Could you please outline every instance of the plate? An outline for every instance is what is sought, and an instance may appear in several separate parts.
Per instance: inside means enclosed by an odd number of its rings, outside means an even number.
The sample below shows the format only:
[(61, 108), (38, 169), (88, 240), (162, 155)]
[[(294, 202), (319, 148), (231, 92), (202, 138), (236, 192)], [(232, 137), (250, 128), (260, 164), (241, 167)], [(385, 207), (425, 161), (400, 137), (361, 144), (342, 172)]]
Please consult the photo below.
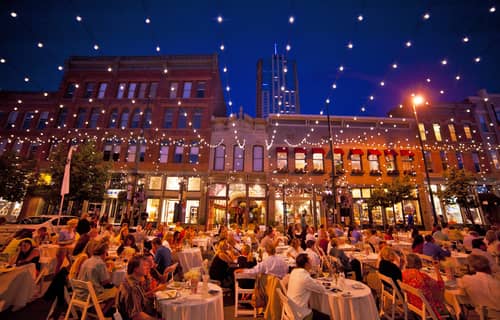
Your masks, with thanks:
[(156, 296), (158, 300), (167, 300), (174, 299), (178, 297), (178, 292), (175, 290), (167, 290), (163, 291), (160, 291), (156, 293)]
[(184, 283), (183, 282), (179, 282), (175, 281), (173, 282), (168, 284), (167, 287), (170, 288), (175, 289), (179, 289), (184, 287)]

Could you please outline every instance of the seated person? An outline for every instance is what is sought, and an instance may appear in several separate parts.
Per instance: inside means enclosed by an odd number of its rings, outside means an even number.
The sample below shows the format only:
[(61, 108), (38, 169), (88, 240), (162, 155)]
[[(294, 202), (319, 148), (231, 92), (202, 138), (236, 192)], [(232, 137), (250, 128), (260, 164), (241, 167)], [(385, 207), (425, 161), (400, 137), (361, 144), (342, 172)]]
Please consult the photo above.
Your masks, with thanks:
[(19, 248), (19, 252), (17, 256), (13, 262), (18, 266), (23, 265), (31, 263), (34, 263), (37, 271), (40, 271), (40, 263), (39, 261), (40, 257), (40, 253), (38, 249), (34, 247), (32, 241), (27, 239), (25, 239), (20, 242)]
[[(154, 254), (154, 256), (155, 266), (158, 272), (163, 275), (168, 267), (172, 265), (172, 254), (170, 250), (166, 247), (162, 245), (162, 242), (160, 238), (154, 238), (152, 241), (152, 246)], [(188, 272), (185, 269), (184, 272)]]
[(26, 229), (21, 229), (15, 233), (13, 237), (7, 240), (6, 243), (8, 243), (5, 247), (2, 252), (3, 255), (7, 256), (7, 260), (10, 261), (15, 261), (19, 247), (20, 244), (22, 240), (27, 240), (31, 241), (32, 239), (32, 230)]
[(379, 246), (380, 241), (382, 241), (382, 240), (377, 234), (377, 230), (375, 229), (371, 229), (370, 231), (370, 235), (367, 241), (369, 243), (373, 250)]
[[(249, 245), (245, 244), (244, 244), (241, 249), (241, 254), (239, 255), (237, 259), (238, 267), (246, 269), (246, 268), (250, 268), (254, 267), (257, 263), (253, 256), (253, 254)], [(254, 287), (254, 280), (244, 279), (243, 279), (239, 281), (240, 285), (238, 285), (242, 288), (249, 289)]]
[(117, 252), (117, 253), (120, 257), (129, 259), (134, 255), (138, 253), (140, 253), (140, 249), (137, 246), (135, 242), (135, 238), (132, 234), (128, 234), (125, 238), (125, 241), (118, 247)]
[(291, 240), (290, 247), (287, 251), (286, 254), (286, 256), (295, 260), (298, 254), (302, 253), (305, 251), (300, 247), (301, 243), (300, 239), (295, 238)]
[(338, 248), (338, 239), (332, 238), (330, 242), (331, 247), (329, 255), (337, 258), (343, 269), (345, 273), (350, 271), (354, 271), (356, 276), (356, 281), (362, 281), (363, 277), (362, 276), (361, 268), (361, 264), (359, 260), (355, 259), (350, 260), (346, 255), (343, 250)]
[(499, 269), (500, 269), (498, 265), (493, 257), (490, 253), (486, 251), (487, 249), (486, 245), (481, 238), (476, 239), (472, 240), (472, 249), (471, 254), (478, 255), (480, 255), (484, 257), (489, 261), (490, 267), (492, 273), (496, 273), (500, 271)]
[(266, 243), (265, 248), (267, 254), (267, 258), (250, 269), (238, 269), (237, 272), (241, 272), (253, 274), (263, 274), (272, 275), (277, 277), (281, 280), (288, 272), (288, 266), (284, 258), (275, 254), (276, 252), (275, 247), (270, 243)]
[(435, 244), (435, 241), (432, 235), (426, 235), (424, 239), (425, 239), (425, 242), (423, 248), (423, 254), (434, 258), (440, 260), (444, 260), (446, 256), (447, 257), (451, 257), (451, 252), (448, 250), (441, 248), (439, 245)]
[(399, 260), (397, 255), (393, 248), (386, 246), (381, 250), (379, 255), (381, 259), (379, 265), (379, 272), (384, 275), (392, 279), (397, 287), (400, 288), (397, 282), (398, 280), (402, 281), (402, 272), (398, 265), (399, 265)]
[(51, 238), (49, 233), (47, 232), (47, 228), (43, 226), (38, 229), (33, 239), (34, 239), (35, 244), (36, 246), (40, 246), (42, 244), (47, 244), (51, 242)]
[(436, 229), (436, 230), (432, 235), (435, 240), (442, 241), (449, 241), (448, 235), (443, 232), (441, 226), (437, 226)]
[(209, 269), (209, 274), (211, 279), (216, 280), (220, 282), (222, 287), (229, 288), (233, 287), (234, 281), (233, 271), (235, 268), (235, 263), (237, 259), (232, 253), (226, 240), (221, 240), (217, 247), (216, 252)]
[(309, 240), (307, 241), (306, 242), (306, 247), (307, 247), (305, 251), (309, 256), (309, 260), (311, 264), (313, 272), (317, 272), (319, 270), (321, 263), (321, 259), (317, 249), (315, 245), (317, 241), (313, 240)]
[(128, 262), (127, 269), (127, 276), (120, 286), (118, 291), (117, 302), (117, 307), (120, 314), (124, 320), (150, 320), (157, 319), (153, 316), (155, 313), (153, 303), (153, 299), (149, 298), (147, 293), (144, 288), (144, 278), (146, 275), (147, 270), (146, 261), (142, 256), (135, 256)]
[(423, 254), (424, 239), (422, 235), (416, 235), (413, 241), (412, 246), (412, 252), (414, 253)]

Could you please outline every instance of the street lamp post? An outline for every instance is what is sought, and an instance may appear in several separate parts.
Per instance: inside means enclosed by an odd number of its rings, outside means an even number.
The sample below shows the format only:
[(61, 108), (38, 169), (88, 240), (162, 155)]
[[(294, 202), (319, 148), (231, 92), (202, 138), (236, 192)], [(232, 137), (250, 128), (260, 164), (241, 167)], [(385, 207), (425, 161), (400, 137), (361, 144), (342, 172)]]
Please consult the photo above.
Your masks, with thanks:
[(426, 178), (430, 199), (432, 210), (433, 215), (434, 223), (437, 223), (438, 219), (437, 220), (436, 210), (433, 199), (433, 194), (429, 174), (427, 160), (425, 155), (425, 151), (423, 142), (422, 137), (419, 126), (419, 122), (416, 109), (416, 106), (422, 104), (424, 100), (422, 96), (413, 96), (412, 102), (413, 112), (417, 128), (418, 136), (422, 154), (424, 163), (424, 167)]
[[(334, 205), (333, 212), (334, 218), (334, 222), (337, 222), (336, 210), (337, 206), (337, 200), (336, 185), (335, 181), (336, 177), (336, 168), (334, 158), (334, 153), (333, 140), (331, 128), (330, 115), (329, 107), (330, 101), (328, 98), (326, 101), (326, 107), (328, 127), (328, 133), (330, 149), (331, 158), (332, 174), (331, 172), (332, 189), (333, 201)], [(326, 215), (326, 220), (325, 222), (327, 226), (328, 224), (328, 215)]]
[(282, 199), (283, 201), (283, 220), (284, 230), (286, 230), (288, 221), (287, 222), (288, 217), (287, 216), (287, 212), (286, 193), (286, 188), (285, 184), (283, 184), (282, 189), (283, 195)]

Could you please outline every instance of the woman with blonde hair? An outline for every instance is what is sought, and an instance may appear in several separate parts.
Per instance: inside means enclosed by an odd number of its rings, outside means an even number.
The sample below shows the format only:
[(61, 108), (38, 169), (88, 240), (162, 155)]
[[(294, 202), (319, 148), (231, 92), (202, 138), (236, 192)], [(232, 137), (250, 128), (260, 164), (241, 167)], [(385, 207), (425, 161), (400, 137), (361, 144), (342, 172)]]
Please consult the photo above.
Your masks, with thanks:
[(222, 286), (227, 288), (231, 288), (234, 283), (234, 278), (233, 273), (234, 269), (234, 265), (237, 259), (232, 253), (228, 244), (226, 240), (221, 240), (218, 244), (215, 255), (213, 259), (209, 270), (209, 274), (211, 279), (220, 281)]
[(379, 253), (381, 259), (379, 265), (379, 272), (384, 275), (391, 278), (398, 287), (397, 280), (402, 281), (402, 272), (399, 266), (399, 258), (393, 248), (386, 245)]

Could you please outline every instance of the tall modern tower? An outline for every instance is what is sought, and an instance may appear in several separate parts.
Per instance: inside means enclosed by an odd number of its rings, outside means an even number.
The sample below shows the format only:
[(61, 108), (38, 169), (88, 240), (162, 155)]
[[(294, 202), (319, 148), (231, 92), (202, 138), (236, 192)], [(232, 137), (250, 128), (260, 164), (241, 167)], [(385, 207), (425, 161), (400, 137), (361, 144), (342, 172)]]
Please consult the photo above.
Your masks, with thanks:
[(256, 104), (256, 117), (261, 118), (266, 118), (270, 114), (275, 114), (279, 113), (292, 114), (300, 113), (299, 91), (296, 62), (293, 60), (288, 60), (285, 55), (278, 53), (277, 46), (275, 43), (274, 49), (274, 53), (270, 59), (259, 59), (257, 63)]

